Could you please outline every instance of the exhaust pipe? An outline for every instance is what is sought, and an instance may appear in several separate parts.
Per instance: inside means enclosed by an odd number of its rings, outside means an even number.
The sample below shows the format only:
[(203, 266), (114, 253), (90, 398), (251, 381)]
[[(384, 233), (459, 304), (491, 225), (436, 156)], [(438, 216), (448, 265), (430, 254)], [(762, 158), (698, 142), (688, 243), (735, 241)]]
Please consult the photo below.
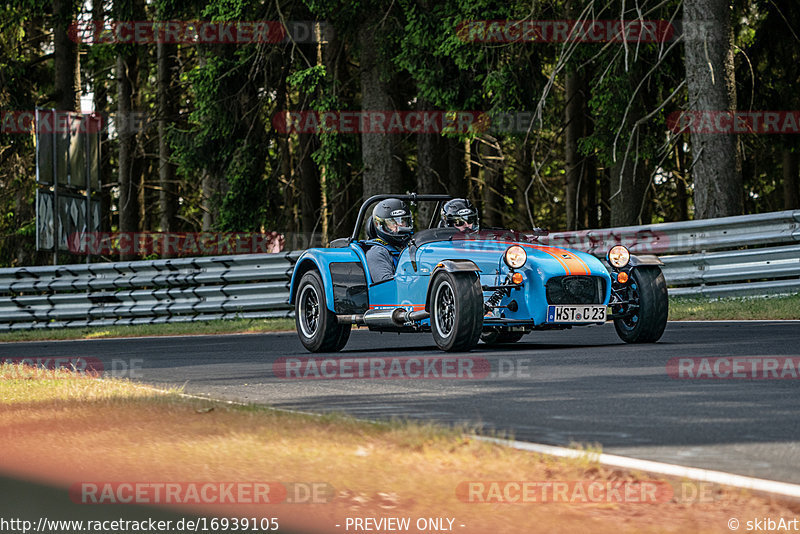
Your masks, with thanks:
[(409, 322), (413, 322), (420, 321), (426, 319), (430, 317), (430, 313), (424, 310), (409, 312), (402, 308), (397, 308), (394, 311), (393, 319), (399, 324), (403, 324)]
[(392, 310), (369, 310), (362, 315), (337, 315), (337, 322), (344, 324), (348, 323), (352, 324), (365, 325), (371, 328), (396, 328), (410, 322), (420, 321), (426, 319), (430, 316), (429, 312), (422, 310), (410, 312), (403, 308), (399, 307)]

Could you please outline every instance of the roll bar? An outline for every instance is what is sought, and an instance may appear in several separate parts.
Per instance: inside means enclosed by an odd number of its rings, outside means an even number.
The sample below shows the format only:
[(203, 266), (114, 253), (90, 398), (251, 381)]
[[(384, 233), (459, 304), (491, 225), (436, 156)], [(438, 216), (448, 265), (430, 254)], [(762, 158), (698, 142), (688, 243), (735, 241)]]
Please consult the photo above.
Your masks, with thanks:
[(394, 198), (410, 202), (425, 201), (443, 201), (450, 200), (455, 197), (449, 195), (435, 194), (421, 194), (411, 193), (409, 194), (387, 194), (375, 195), (369, 198), (364, 202), (359, 210), (354, 230), (348, 242), (351, 243), (357, 240), (359, 232), (363, 224), (366, 213), (369, 206), (374, 203), (382, 200)]

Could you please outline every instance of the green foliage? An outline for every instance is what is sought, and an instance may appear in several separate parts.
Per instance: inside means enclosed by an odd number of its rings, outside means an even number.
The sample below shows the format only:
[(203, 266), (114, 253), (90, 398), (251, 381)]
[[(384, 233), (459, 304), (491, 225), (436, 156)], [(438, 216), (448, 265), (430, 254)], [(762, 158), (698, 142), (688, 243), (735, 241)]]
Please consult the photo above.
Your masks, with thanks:
[[(264, 123), (256, 84), (262, 80), (252, 75), (264, 69), (254, 43), (234, 47), (229, 45), (198, 45), (199, 62), (181, 76), (189, 86), (194, 107), (188, 115), (188, 131), (173, 128), (171, 140), (179, 175), (189, 178), (208, 173), (221, 187), (210, 199), (211, 205), (219, 210), (219, 218), (216, 223), (217, 230), (226, 231), (257, 231), (268, 223), (270, 210), (266, 169), (267, 153)], [(207, 3), (200, 14), (203, 19), (228, 21), (237, 20), (256, 20), (258, 8), (251, 2), (236, 0), (224, 0)]]
[[(352, 162), (358, 159), (356, 139), (352, 136), (333, 132), (320, 132), (318, 136), (320, 141), (320, 147), (312, 153), (311, 157), (318, 167), (325, 170), (326, 185), (330, 191), (335, 191), (342, 187), (350, 175)], [(343, 104), (338, 96), (341, 92), (336, 88), (337, 83), (327, 71), (324, 65), (318, 65), (299, 70), (287, 78), (287, 84), (310, 97), (309, 109), (316, 111), (343, 110)]]
[[(598, 174), (595, 211), (612, 165), (623, 156), (635, 132), (631, 155), (654, 179), (648, 209), (653, 220), (674, 220), (683, 207), (679, 189), (692, 186), (682, 181), (692, 157), (690, 143), (682, 157), (676, 147), (689, 139), (669, 138), (664, 117), (688, 106), (685, 88), (665, 101), (684, 79), (682, 44), (668, 50), (672, 43), (623, 46), (619, 43), (482, 43), (463, 38), (464, 23), (485, 20), (555, 20), (575, 18), (589, 3), (563, 0), (500, 3), (487, 0), (288, 0), (276, 3), (247, 0), (105, 0), (107, 15), (118, 20), (279, 20), (319, 20), (334, 25), (336, 38), (321, 47), (328, 67), (317, 64), (317, 43), (179, 45), (178, 97), (180, 114), (168, 127), (180, 184), (182, 230), (198, 230), (204, 214), (202, 176), (219, 185), (211, 200), (218, 230), (239, 231), (266, 229), (291, 230), (306, 194), (298, 185), (298, 135), (285, 136), (271, 128), (269, 118), (279, 111), (298, 108), (321, 111), (359, 108), (361, 49), (364, 33), (374, 36), (384, 80), (389, 83), (393, 106), (402, 111), (424, 105), (429, 109), (543, 113), (530, 132), (486, 132), (502, 149), (503, 190), (500, 196), (504, 219), (558, 228), (564, 223), (564, 124), (566, 72), (577, 72), (586, 78), (588, 128), (578, 146)], [(800, 109), (800, 96), (795, 87), (800, 75), (796, 30), (800, 25), (800, 7), (792, 0), (734, 0), (733, 10), (738, 109)], [(53, 17), (49, 3), (34, 0), (18, 0), (7, 5), (0, 30), (0, 110), (25, 110), (49, 103), (53, 90), (53, 62), (43, 55), (51, 51)], [(34, 145), (32, 135), (0, 132), (0, 231), (0, 263), (37, 262), (33, 254)], [(155, 116), (156, 88), (155, 46), (81, 45), (81, 76), (85, 92), (106, 85), (109, 112), (116, 108), (115, 62), (117, 54), (136, 55), (139, 65), (136, 111)], [(780, 162), (783, 151), (798, 150), (795, 137), (741, 135), (748, 211), (782, 210)], [(327, 197), (354, 201), (358, 193), (361, 165), (359, 135), (319, 132), (312, 158), (325, 180)], [(638, 18), (637, 6), (649, 21), (680, 17), (680, 0), (629, 2), (594, 3), (586, 15), (597, 19)], [(145, 186), (145, 226), (153, 224), (158, 182), (157, 133), (152, 128), (137, 135), (136, 155)], [(412, 189), (418, 140), (412, 134), (400, 139), (406, 183)], [(477, 200), (484, 186), (482, 171), (473, 157), (469, 190)], [(520, 176), (527, 181), (530, 217), (517, 190)], [(116, 169), (116, 138), (108, 142), (111, 169)], [(482, 132), (455, 137), (475, 140)], [(635, 122), (663, 106), (633, 129)]]

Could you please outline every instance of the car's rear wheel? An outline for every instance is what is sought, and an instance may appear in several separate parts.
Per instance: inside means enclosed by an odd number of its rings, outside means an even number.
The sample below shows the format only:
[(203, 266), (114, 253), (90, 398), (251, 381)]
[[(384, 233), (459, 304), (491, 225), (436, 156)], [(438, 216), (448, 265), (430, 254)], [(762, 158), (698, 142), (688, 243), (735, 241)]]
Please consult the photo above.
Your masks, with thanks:
[(334, 313), (328, 309), (322, 280), (317, 270), (311, 270), (303, 275), (298, 286), (295, 302), (295, 318), (297, 332), (302, 344), (311, 352), (335, 352), (341, 350), (348, 341), (351, 329), (351, 324), (339, 324)]
[(493, 330), (482, 334), (480, 338), (483, 343), (489, 345), (514, 343), (520, 340), (526, 332), (504, 331)]
[(459, 272), (455, 273), (443, 271), (436, 275), (432, 283), (429, 310), (431, 314), (431, 328), (434, 340), (439, 348), (446, 351), (468, 351), (478, 343), (483, 325), (483, 295), (478, 277), (472, 272)]
[(659, 267), (640, 267), (633, 269), (627, 292), (627, 299), (637, 305), (629, 316), (617, 319), (614, 322), (616, 331), (621, 339), (628, 343), (650, 343), (658, 341), (664, 332), (667, 322), (669, 305), (666, 281)]

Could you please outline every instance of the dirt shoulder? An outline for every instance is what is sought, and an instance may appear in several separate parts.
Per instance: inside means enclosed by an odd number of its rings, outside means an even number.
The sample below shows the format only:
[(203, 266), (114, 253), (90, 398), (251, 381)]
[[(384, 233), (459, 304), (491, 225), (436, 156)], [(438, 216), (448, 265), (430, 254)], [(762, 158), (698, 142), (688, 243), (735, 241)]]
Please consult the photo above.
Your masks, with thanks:
[[(379, 529), (353, 529), (352, 520), (359, 518), (409, 518), (413, 533), (420, 518), (450, 518), (453, 531), (464, 532), (697, 532), (729, 532), (729, 519), (793, 517), (791, 507), (746, 492), (606, 468), (586, 460), (556, 459), (476, 441), (458, 432), (430, 425), (398, 423), (372, 424), (338, 416), (317, 417), (182, 397), (177, 392), (161, 393), (119, 380), (23, 378), (8, 366), (0, 369), (0, 440), (4, 443), (0, 471), (20, 479), (45, 482), (66, 492), (92, 484), (114, 499), (121, 483), (180, 484), (181, 490), (208, 483), (269, 484), (273, 502), (224, 504), (180, 499), (170, 504), (178, 510), (225, 517), (276, 517), (291, 530), (311, 532), (387, 532)], [(288, 503), (310, 488), (317, 490), (316, 503)], [(74, 504), (88, 519), (109, 500), (102, 504)]]

